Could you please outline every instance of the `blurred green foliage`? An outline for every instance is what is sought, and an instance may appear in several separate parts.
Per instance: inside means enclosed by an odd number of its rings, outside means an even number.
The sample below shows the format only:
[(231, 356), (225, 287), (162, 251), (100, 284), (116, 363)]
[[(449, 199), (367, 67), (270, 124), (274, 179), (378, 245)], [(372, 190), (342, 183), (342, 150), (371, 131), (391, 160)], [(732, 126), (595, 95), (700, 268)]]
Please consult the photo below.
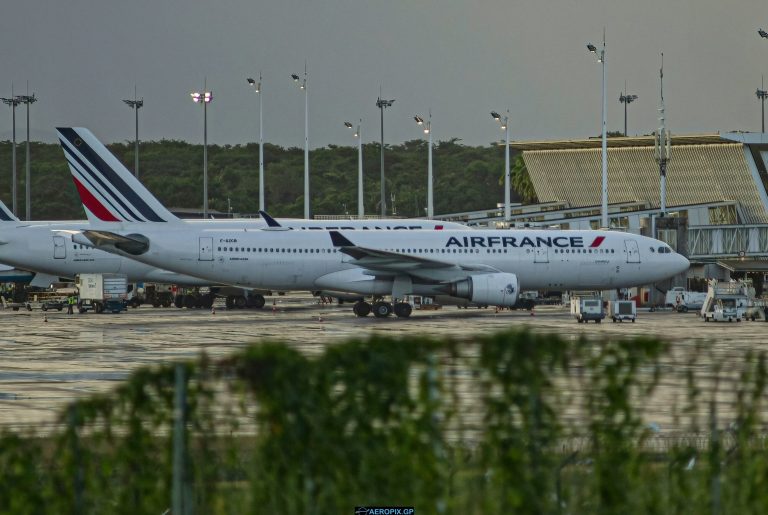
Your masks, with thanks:
[[(223, 514), (238, 513), (324, 514), (351, 513), (357, 505), (414, 505), (418, 514), (526, 514), (765, 513), (768, 508), (768, 464), (765, 451), (764, 406), (768, 373), (764, 354), (749, 353), (728, 368), (701, 366), (696, 353), (679, 371), (668, 365), (672, 349), (668, 344), (650, 339), (591, 341), (514, 330), (461, 342), (415, 337), (406, 339), (380, 338), (335, 344), (310, 358), (283, 344), (265, 342), (215, 363), (204, 356), (194, 362), (139, 370), (113, 392), (84, 399), (69, 406), (60, 417), (61, 429), (50, 434), (0, 435), (0, 514), (160, 514), (170, 507), (174, 480), (173, 449), (176, 384), (186, 391), (183, 466), (175, 471), (182, 480), (189, 513)], [(662, 384), (681, 380), (687, 396), (676, 423), (692, 432), (663, 437), (644, 420), (650, 402)], [(692, 412), (708, 405), (709, 421), (701, 428)], [(732, 407), (727, 419), (720, 420), (717, 405)], [(185, 370), (183, 383), (174, 375), (180, 365)], [(734, 386), (727, 392), (719, 385), (721, 380)], [(670, 411), (676, 409), (672, 400), (663, 399)]]

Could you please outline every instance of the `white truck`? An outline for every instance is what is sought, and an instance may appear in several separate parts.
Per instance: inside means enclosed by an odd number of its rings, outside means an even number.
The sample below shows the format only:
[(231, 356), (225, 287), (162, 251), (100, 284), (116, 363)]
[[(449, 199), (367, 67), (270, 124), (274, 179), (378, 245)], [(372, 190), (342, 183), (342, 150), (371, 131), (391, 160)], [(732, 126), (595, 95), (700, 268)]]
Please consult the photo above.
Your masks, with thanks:
[(679, 312), (687, 312), (690, 310), (700, 310), (704, 304), (707, 297), (707, 292), (702, 292), (688, 291), (681, 287), (675, 287), (667, 291), (665, 298), (665, 305)]
[(78, 274), (76, 282), (78, 293), (78, 309), (81, 314), (89, 310), (99, 313), (107, 311), (117, 314), (127, 309), (128, 287), (127, 276), (123, 274)]
[(608, 317), (612, 319), (613, 322), (622, 322), (626, 320), (630, 321), (634, 323), (637, 315), (636, 304), (634, 300), (615, 300), (610, 302), (609, 303), (609, 308)]
[(576, 319), (578, 323), (586, 323), (590, 320), (593, 320), (597, 323), (601, 323), (605, 316), (602, 299), (598, 297), (573, 297), (571, 299), (570, 310), (571, 314)]

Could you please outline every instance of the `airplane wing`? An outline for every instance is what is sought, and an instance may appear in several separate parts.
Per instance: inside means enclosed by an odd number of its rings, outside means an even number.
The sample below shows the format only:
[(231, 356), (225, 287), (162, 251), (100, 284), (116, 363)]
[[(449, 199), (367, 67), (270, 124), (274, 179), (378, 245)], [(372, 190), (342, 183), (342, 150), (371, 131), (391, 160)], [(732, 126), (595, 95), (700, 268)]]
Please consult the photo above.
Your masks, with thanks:
[(338, 231), (329, 231), (334, 246), (338, 247), (340, 252), (348, 255), (354, 259), (353, 264), (374, 271), (393, 273), (405, 273), (419, 277), (431, 277), (435, 274), (429, 272), (439, 272), (441, 276), (445, 273), (457, 272), (455, 273), (468, 272), (491, 273), (500, 271), (495, 268), (487, 265), (477, 264), (459, 265), (435, 259), (396, 252), (357, 246)]

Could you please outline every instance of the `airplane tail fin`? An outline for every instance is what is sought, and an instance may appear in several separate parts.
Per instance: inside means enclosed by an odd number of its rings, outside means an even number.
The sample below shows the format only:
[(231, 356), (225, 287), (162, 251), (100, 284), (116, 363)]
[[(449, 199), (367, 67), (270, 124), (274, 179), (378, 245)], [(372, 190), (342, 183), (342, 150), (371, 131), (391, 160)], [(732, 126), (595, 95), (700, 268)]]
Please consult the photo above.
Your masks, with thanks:
[(88, 129), (64, 127), (57, 129), (58, 136), (86, 214), (90, 222), (172, 222), (180, 220), (164, 207)]
[(18, 222), (19, 220), (8, 208), (1, 200), (0, 202), (0, 222)]

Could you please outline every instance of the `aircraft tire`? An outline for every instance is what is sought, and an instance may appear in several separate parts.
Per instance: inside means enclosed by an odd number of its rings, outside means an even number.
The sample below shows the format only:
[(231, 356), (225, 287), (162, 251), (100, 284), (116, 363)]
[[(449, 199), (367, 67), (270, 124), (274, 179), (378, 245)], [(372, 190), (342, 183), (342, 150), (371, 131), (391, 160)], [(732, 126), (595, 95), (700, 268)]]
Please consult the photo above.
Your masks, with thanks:
[(353, 311), (356, 316), (361, 317), (366, 317), (371, 311), (371, 305), (364, 301), (358, 301), (353, 306)]
[(199, 307), (203, 308), (204, 309), (210, 309), (212, 306), (214, 301), (214, 297), (212, 294), (208, 293), (209, 294), (202, 295), (199, 300)]
[(259, 294), (251, 295), (247, 298), (248, 302), (247, 303), (249, 307), (252, 307), (258, 309), (262, 309), (266, 302), (266, 300), (263, 295)]
[(183, 306), (186, 308), (191, 309), (195, 307), (196, 305), (196, 298), (192, 295), (184, 295), (183, 298)]
[(392, 305), (389, 303), (384, 301), (380, 301), (373, 304), (373, 311), (374, 315), (378, 318), (385, 318), (391, 315), (393, 310)]
[(174, 296), (174, 304), (176, 308), (181, 308), (184, 306), (183, 301), (183, 295), (179, 294), (178, 294)]
[(403, 318), (407, 318), (411, 316), (412, 312), (412, 308), (410, 304), (405, 302), (401, 302), (394, 305), (394, 312), (397, 317)]
[(238, 295), (234, 297), (234, 303), (236, 308), (241, 309), (245, 308), (247, 304), (247, 301), (245, 296), (242, 295)]
[(226, 297), (225, 301), (225, 305), (227, 309), (233, 309), (235, 306), (234, 295), (230, 295)]

